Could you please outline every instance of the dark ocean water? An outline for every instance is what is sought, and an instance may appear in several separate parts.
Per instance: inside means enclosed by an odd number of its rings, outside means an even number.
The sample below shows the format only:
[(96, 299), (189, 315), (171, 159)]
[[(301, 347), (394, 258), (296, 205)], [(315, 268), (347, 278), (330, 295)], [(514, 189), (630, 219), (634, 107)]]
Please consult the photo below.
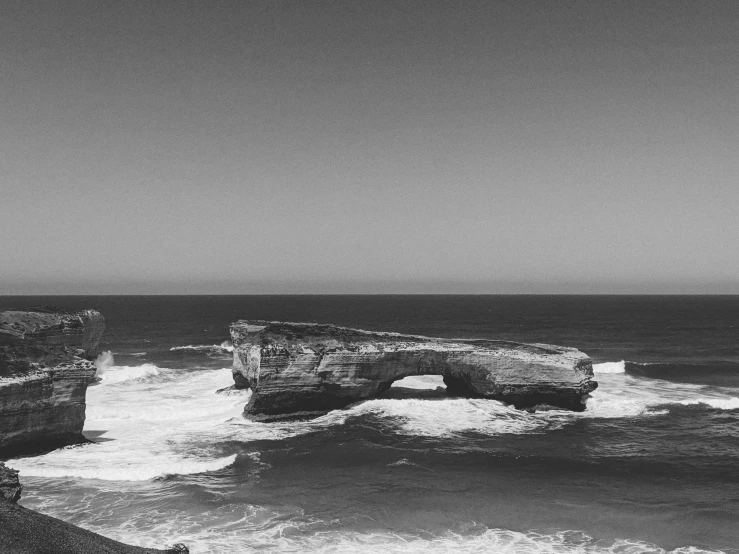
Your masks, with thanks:
[[(739, 297), (559, 296), (172, 296), (158, 297), (0, 297), (0, 309), (42, 304), (101, 310), (107, 321), (102, 382), (89, 388), (86, 434), (94, 443), (8, 463), (19, 470), (25, 485), (23, 504), (119, 540), (158, 548), (177, 540), (190, 544), (192, 552), (541, 552), (578, 553), (739, 552)], [(575, 346), (594, 358), (599, 385), (583, 414), (556, 410), (528, 414), (493, 401), (447, 398), (436, 377), (410, 378), (398, 383), (382, 398), (360, 403), (309, 422), (267, 424), (247, 422), (240, 417), (247, 393), (225, 395), (214, 392), (231, 384), (228, 323), (243, 318), (323, 322), (370, 329), (446, 337), (490, 338)]]

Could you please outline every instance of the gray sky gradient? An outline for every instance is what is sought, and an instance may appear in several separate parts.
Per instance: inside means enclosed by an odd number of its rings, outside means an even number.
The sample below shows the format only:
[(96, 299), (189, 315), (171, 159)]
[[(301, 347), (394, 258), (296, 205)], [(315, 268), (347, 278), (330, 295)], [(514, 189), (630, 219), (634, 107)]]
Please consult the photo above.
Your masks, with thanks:
[(739, 1), (626, 1), (238, 1), (42, 2), (4, 1), (0, 21), (0, 294), (66, 293), (505, 292), (739, 292)]

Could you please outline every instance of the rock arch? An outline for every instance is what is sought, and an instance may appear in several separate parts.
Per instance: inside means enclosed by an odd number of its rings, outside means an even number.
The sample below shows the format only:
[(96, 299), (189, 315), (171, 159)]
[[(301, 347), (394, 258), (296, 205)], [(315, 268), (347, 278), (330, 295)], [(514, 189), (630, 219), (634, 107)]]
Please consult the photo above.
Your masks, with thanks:
[(572, 348), (538, 344), (525, 344), (502, 341), (442, 339), (392, 333), (370, 332), (331, 325), (250, 320), (241, 320), (231, 325), (234, 356), (233, 374), (236, 388), (251, 388), (252, 395), (244, 411), (247, 418), (264, 421), (286, 418), (317, 416), (360, 400), (374, 397), (389, 389), (394, 381), (413, 375), (442, 375), (448, 391), (456, 395), (487, 398), (504, 401), (522, 407), (548, 404), (574, 410), (584, 410), (583, 399), (598, 386), (592, 379), (592, 362), (584, 353)]

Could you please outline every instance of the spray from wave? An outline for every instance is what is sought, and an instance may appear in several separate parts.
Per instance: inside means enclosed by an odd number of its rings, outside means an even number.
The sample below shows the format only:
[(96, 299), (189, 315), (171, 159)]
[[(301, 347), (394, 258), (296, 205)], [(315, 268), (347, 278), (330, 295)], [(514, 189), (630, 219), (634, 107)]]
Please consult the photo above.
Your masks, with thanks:
[(159, 368), (155, 364), (146, 363), (139, 366), (116, 366), (114, 358), (110, 350), (100, 354), (94, 363), (96, 370), (96, 378), (103, 384), (121, 383), (126, 381), (146, 379), (160, 374)]
[(114, 359), (111, 351), (106, 351), (100, 353), (94, 363), (96, 368), (96, 372), (95, 377), (100, 378), (104, 375), (107, 370), (114, 365)]
[(626, 369), (626, 362), (623, 360), (619, 362), (608, 362), (596, 364), (593, 364), (593, 369), (594, 373), (598, 374), (615, 373), (625, 373)]

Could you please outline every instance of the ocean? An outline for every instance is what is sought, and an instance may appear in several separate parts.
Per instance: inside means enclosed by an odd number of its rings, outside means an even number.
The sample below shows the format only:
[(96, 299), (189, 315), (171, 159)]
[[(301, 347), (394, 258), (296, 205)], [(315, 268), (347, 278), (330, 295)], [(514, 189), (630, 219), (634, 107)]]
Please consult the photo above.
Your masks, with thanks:
[[(155, 296), (77, 297), (0, 297), (0, 309), (40, 304), (101, 310), (107, 322), (100, 361), (101, 381), (88, 389), (85, 435), (93, 442), (7, 462), (20, 471), (25, 490), (20, 504), (126, 543), (161, 548), (176, 541), (188, 544), (193, 554), (260, 552), (461, 552), (591, 554), (739, 552), (739, 296)], [(453, 338), (486, 338), (576, 346), (593, 358), (598, 386), (581, 414), (557, 409), (527, 413), (495, 401), (446, 397), (440, 376), (412, 377), (398, 382), (381, 398), (361, 402), (307, 422), (254, 423), (240, 418), (248, 391), (216, 392), (232, 384), (228, 324), (241, 318), (332, 323), (357, 328)]]

